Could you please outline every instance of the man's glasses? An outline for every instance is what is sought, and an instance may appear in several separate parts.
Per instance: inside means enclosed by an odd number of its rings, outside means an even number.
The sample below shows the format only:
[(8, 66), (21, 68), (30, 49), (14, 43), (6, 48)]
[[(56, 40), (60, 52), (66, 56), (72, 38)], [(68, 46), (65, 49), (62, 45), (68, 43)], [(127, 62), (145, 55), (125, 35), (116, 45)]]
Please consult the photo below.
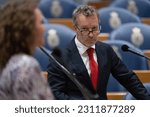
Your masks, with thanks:
[(92, 29), (84, 28), (78, 28), (80, 27), (76, 25), (77, 29), (84, 35), (89, 35), (91, 33), (95, 35), (99, 33), (100, 33), (101, 27), (102, 26), (91, 28)]

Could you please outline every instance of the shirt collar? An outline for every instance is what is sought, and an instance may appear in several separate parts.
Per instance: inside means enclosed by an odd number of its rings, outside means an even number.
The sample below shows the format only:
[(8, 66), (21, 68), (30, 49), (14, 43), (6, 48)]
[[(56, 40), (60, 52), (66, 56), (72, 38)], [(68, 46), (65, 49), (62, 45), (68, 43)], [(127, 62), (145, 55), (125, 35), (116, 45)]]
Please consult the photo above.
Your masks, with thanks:
[[(76, 36), (75, 39), (75, 43), (79, 51), (80, 55), (82, 55), (87, 51), (88, 47), (87, 47), (80, 42), (77, 38)], [(90, 47), (94, 49), (95, 49), (95, 45), (94, 45), (92, 46)]]

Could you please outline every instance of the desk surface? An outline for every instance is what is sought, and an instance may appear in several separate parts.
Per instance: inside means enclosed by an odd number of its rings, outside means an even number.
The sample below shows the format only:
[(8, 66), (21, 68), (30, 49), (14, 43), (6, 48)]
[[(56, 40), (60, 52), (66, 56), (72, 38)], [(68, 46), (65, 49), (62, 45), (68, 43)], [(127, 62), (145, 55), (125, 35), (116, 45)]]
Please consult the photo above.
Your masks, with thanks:
[(150, 81), (150, 70), (134, 70), (134, 71), (141, 81), (143, 83), (149, 83)]
[(107, 94), (108, 100), (123, 100), (124, 96), (128, 93), (124, 92), (108, 92)]

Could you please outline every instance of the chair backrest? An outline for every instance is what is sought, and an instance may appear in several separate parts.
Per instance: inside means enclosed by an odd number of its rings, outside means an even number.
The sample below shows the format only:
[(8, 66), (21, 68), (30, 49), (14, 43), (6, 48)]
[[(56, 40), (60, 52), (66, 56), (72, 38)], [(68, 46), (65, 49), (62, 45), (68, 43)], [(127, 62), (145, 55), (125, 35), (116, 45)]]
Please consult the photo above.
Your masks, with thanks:
[(144, 52), (138, 48), (137, 48), (133, 45), (130, 43), (126, 41), (120, 40), (109, 40), (104, 42), (106, 43), (112, 46), (112, 47), (117, 54), (121, 59), (127, 66), (129, 69), (134, 70), (147, 70), (148, 68), (148, 63), (146, 59), (144, 58), (131, 53), (125, 52), (124, 53), (121, 49), (122, 45), (126, 45), (131, 49), (143, 55), (144, 55)]
[[(48, 53), (51, 54), (52, 51), (55, 46), (56, 48), (56, 46), (60, 48), (65, 47), (73, 38), (75, 34), (74, 31), (73, 31), (69, 28), (63, 25), (55, 24), (50, 24), (46, 23), (45, 26), (46, 30), (45, 31), (45, 37), (44, 35), (45, 39), (44, 37), (45, 41), (45, 45), (44, 46)], [(34, 56), (38, 61), (40, 64), (42, 71), (47, 71), (47, 69), (49, 62), (49, 57), (44, 53), (42, 53), (44, 52), (39, 49), (41, 48), (37, 48), (34, 54)]]
[(45, 43), (44, 47), (49, 50), (52, 51), (53, 48), (57, 47), (62, 48), (66, 46), (74, 37), (75, 36), (75, 32), (69, 28), (63, 25), (57, 24), (45, 24), (46, 29), (45, 34)]
[(141, 21), (139, 17), (124, 9), (115, 7), (107, 7), (105, 8), (99, 9), (98, 12), (100, 18), (101, 32), (108, 33), (119, 27), (123, 24), (132, 22), (136, 22), (141, 23)]
[[(49, 62), (49, 57), (44, 53), (39, 49), (41, 48), (36, 48), (35, 52), (33, 56), (35, 57), (33, 58), (37, 58), (36, 59), (39, 63), (42, 71), (47, 71), (47, 69)], [(50, 54), (52, 52), (48, 51), (46, 51)]]
[(46, 18), (72, 18), (72, 14), (74, 9), (78, 6), (75, 2), (68, 0), (41, 0), (40, 4), (39, 2), (39, 7), (43, 14)]
[(122, 40), (127, 41), (131, 43), (138, 48), (142, 49), (142, 50), (146, 49), (150, 49), (150, 26), (148, 25), (147, 25), (140, 23), (128, 23), (130, 24), (125, 24), (120, 27), (112, 32), (111, 32), (109, 37), (111, 41), (112, 40)]
[(113, 2), (112, 2), (110, 6), (115, 7), (120, 7), (126, 9), (135, 14), (141, 17), (150, 17), (150, 11), (149, 13), (150, 9), (150, 2), (146, 0), (117, 0)]
[(43, 15), (43, 20), (44, 24), (49, 23), (49, 20), (44, 16)]
[(0, 0), (0, 6), (6, 3), (8, 1), (6, 0)]
[[(135, 100), (135, 98), (129, 93), (127, 93), (124, 97), (125, 100)], [(144, 85), (150, 95), (150, 83), (144, 83)]]
[[(130, 70), (147, 70), (148, 68), (148, 62), (145, 60), (147, 59), (145, 59), (133, 54), (123, 52), (121, 49), (121, 46), (125, 44), (126, 45), (127, 45), (132, 49), (142, 54), (145, 54), (142, 51), (135, 47), (131, 44), (125, 41), (117, 40), (113, 41), (115, 40), (109, 40), (104, 42), (106, 43), (112, 46), (112, 47), (116, 53), (126, 65)], [(125, 91), (125, 89), (117, 82), (115, 78), (111, 75), (108, 83), (108, 91)]]

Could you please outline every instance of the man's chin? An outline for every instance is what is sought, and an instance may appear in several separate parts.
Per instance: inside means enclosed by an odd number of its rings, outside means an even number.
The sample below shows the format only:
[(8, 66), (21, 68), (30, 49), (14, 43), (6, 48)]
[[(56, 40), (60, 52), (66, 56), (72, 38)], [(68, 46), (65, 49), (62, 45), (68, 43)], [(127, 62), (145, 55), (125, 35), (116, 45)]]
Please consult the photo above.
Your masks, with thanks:
[(91, 46), (95, 45), (96, 42), (92, 43), (86, 45), (87, 47), (91, 47)]

